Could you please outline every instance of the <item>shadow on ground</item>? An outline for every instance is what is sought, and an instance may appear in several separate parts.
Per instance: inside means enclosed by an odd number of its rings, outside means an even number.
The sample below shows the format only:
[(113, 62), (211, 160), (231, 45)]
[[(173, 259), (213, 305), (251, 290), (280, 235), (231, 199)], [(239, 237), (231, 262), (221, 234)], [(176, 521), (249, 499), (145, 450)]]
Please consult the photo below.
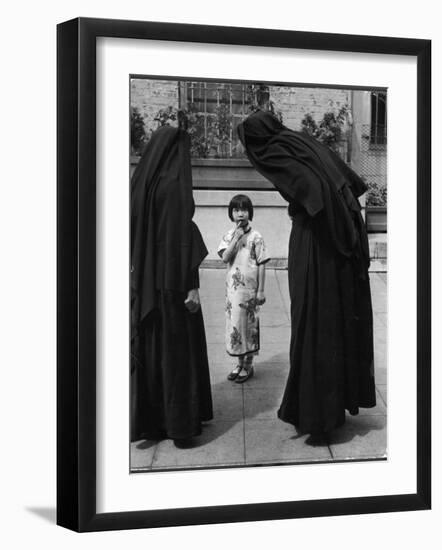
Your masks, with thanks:
[(156, 440), (143, 440), (136, 444), (136, 448), (140, 450), (146, 450), (156, 445), (158, 441)]
[(54, 507), (27, 507), (26, 510), (31, 513), (53, 524), (57, 523), (56, 522), (56, 508)]
[(359, 437), (364, 438), (371, 433), (382, 430), (386, 427), (386, 416), (382, 415), (375, 416), (361, 414), (354, 416), (347, 415), (345, 424), (332, 432), (328, 438), (330, 445), (337, 445), (351, 442)]

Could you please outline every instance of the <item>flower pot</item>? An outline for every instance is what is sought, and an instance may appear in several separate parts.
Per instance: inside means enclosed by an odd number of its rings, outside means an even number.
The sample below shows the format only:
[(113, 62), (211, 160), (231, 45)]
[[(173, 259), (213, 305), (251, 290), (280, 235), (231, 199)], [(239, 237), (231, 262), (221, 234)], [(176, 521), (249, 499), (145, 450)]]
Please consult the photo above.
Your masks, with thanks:
[(387, 206), (366, 206), (366, 221), (367, 231), (373, 233), (382, 233), (387, 232)]

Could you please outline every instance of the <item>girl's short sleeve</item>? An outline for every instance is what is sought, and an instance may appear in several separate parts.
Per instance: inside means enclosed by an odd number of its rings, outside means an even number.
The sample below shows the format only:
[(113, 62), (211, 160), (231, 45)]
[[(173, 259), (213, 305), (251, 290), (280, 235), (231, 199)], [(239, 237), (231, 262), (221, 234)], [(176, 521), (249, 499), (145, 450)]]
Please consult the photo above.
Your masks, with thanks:
[(227, 248), (229, 245), (231, 241), (233, 236), (233, 232), (232, 231), (228, 231), (222, 238), (217, 250), (219, 256), (222, 257), (223, 253)]
[(256, 262), (258, 265), (263, 264), (267, 262), (271, 259), (269, 255), (268, 254), (266, 246), (264, 241), (261, 235), (257, 234), (254, 240), (256, 257)]

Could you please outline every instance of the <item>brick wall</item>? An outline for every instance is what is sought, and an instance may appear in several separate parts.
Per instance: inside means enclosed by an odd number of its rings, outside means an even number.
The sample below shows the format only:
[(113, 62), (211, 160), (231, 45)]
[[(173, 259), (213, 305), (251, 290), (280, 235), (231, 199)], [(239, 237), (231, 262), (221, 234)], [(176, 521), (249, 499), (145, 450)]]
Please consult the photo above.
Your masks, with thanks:
[(158, 127), (158, 123), (153, 120), (160, 109), (164, 109), (170, 106), (178, 108), (178, 81), (142, 79), (131, 79), (131, 106), (137, 108), (144, 120), (147, 133), (154, 130)]
[[(332, 111), (336, 113), (344, 105), (351, 105), (351, 92), (347, 90), (341, 90), (321, 88), (304, 88), (280, 86), (270, 86), (270, 96), (275, 105), (276, 109), (281, 111), (283, 116), (283, 123), (290, 128), (299, 130), (302, 120), (307, 113), (311, 114), (316, 121), (321, 120), (325, 112)], [(133, 107), (137, 107), (145, 122), (147, 131), (157, 129), (157, 124), (153, 120), (159, 110), (170, 106), (178, 108), (178, 81), (139, 79), (131, 79), (131, 103)]]
[(301, 121), (307, 113), (310, 113), (317, 122), (321, 120), (325, 112), (331, 111), (337, 113), (342, 106), (347, 105), (351, 108), (351, 91), (321, 88), (304, 88), (280, 86), (270, 86), (270, 98), (275, 104), (276, 110), (282, 111), (283, 121), (284, 125), (295, 130), (299, 130), (301, 126)]
[[(271, 86), (270, 96), (277, 110), (282, 112), (284, 125), (299, 131), (303, 117), (309, 112), (317, 122), (322, 118), (325, 112), (332, 111), (336, 112), (345, 104), (351, 105), (351, 92), (343, 90), (285, 87)], [(287, 205), (277, 192), (268, 190), (262, 191), (247, 191), (256, 206), (256, 226), (266, 239), (273, 258), (286, 258), (291, 225), (287, 212)], [(196, 205), (195, 219), (203, 235), (209, 250), (208, 260), (214, 260), (218, 258), (216, 250), (220, 237), (229, 225), (229, 221), (226, 215), (226, 207), (231, 197), (236, 192), (214, 189), (210, 191), (194, 190), (194, 197)], [(131, 83), (131, 105), (137, 107), (144, 120), (148, 130), (156, 129), (158, 124), (152, 120), (161, 108), (178, 107), (178, 81), (155, 81), (143, 79), (134, 79)], [(198, 178), (198, 167), (194, 167), (194, 180)]]

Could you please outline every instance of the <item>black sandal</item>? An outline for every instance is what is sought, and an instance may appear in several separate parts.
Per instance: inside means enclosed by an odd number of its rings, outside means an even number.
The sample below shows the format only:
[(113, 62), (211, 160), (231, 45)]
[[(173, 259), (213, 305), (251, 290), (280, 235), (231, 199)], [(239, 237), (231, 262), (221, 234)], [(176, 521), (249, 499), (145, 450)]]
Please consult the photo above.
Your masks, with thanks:
[(245, 374), (243, 375), (238, 375), (235, 380), (236, 383), (243, 383), (249, 379), (254, 375), (254, 369), (253, 365), (249, 367), (243, 367)]
[(226, 378), (230, 381), (234, 381), (239, 375), (243, 367), (241, 365), (237, 365), (229, 374)]

